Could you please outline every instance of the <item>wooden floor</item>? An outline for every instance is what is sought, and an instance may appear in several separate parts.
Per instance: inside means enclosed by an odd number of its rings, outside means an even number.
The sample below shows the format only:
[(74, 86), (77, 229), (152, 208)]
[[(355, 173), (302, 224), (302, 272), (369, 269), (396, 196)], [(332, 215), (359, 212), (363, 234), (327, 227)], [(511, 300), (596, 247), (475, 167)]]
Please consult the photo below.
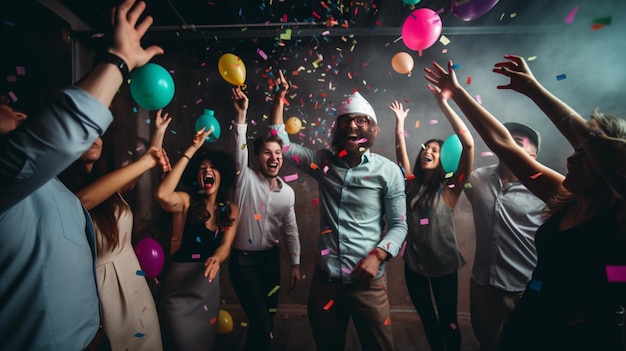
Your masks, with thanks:
[[(314, 340), (309, 325), (306, 313), (306, 306), (292, 305), (280, 305), (275, 319), (275, 325), (273, 345), (272, 351), (296, 350), (301, 351), (316, 351)], [(415, 311), (410, 309), (392, 309), (392, 322), (396, 351), (406, 351), (413, 350), (428, 351), (429, 347), (426, 340), (421, 323)], [(233, 319), (233, 332), (226, 334), (218, 334), (215, 351), (234, 351), (241, 350), (245, 342), (246, 326), (245, 316), (239, 305), (223, 305), (222, 308), (230, 313)], [(459, 314), (459, 320), (462, 336), (462, 351), (479, 351), (479, 346), (471, 328), (469, 314)], [(350, 325), (348, 332), (345, 350), (350, 351), (361, 350), (356, 330)]]

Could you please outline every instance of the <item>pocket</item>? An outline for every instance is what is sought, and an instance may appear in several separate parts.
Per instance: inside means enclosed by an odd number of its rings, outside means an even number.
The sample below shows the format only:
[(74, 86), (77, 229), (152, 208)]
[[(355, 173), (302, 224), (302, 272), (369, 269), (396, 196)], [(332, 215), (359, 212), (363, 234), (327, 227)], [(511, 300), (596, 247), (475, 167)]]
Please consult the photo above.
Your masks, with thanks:
[(47, 224), (49, 227), (43, 229), (48, 230), (55, 230), (58, 228), (63, 232), (63, 236), (68, 240), (80, 247), (84, 247), (88, 245), (86, 229), (87, 227), (87, 221), (86, 214), (78, 198), (63, 185), (60, 181), (56, 180), (52, 187), (45, 192), (43, 196), (48, 197), (53, 202), (47, 205), (51, 208), (55, 208), (56, 217), (55, 221), (57, 225), (54, 225), (51, 217), (51, 223)]

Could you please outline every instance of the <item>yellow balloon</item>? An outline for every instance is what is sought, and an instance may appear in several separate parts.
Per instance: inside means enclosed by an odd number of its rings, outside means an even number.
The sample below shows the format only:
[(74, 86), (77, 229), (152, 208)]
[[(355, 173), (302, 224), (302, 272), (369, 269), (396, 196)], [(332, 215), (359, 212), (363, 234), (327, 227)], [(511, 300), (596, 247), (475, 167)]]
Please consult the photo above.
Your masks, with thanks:
[(228, 312), (224, 310), (219, 310), (218, 319), (217, 332), (220, 334), (227, 334), (233, 331), (233, 321), (232, 317), (229, 312)]
[(391, 61), (392, 67), (397, 73), (402, 74), (407, 74), (410, 76), (412, 70), (414, 66), (414, 61), (411, 55), (405, 52), (398, 52), (393, 56)]
[(218, 61), (218, 69), (220, 74), (224, 80), (233, 85), (240, 86), (244, 84), (246, 77), (246, 70), (245, 66), (243, 62), (239, 57), (231, 53), (227, 53), (222, 55)]
[(285, 123), (285, 128), (288, 134), (296, 134), (300, 131), (302, 127), (302, 123), (300, 119), (294, 116), (288, 119)]

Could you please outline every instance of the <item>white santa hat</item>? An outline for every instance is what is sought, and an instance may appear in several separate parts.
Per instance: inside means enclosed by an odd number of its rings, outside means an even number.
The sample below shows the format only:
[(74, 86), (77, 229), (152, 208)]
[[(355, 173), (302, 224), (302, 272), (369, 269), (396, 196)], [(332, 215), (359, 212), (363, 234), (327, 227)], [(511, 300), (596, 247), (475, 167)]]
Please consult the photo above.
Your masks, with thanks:
[(375, 112), (370, 103), (361, 96), (359, 92), (356, 92), (349, 96), (347, 100), (341, 103), (338, 112), (338, 116), (349, 114), (359, 114), (366, 115), (375, 122), (377, 123), (377, 120)]

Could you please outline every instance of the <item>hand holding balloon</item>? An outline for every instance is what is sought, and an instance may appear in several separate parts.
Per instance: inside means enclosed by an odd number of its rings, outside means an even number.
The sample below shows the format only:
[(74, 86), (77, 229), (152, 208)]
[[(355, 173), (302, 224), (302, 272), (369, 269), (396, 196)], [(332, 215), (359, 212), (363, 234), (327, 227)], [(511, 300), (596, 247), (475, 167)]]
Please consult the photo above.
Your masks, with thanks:
[(216, 142), (219, 138), (221, 134), (221, 129), (220, 124), (218, 120), (215, 116), (213, 110), (204, 109), (204, 113), (198, 117), (195, 123), (195, 128), (197, 132), (203, 129), (211, 132), (206, 137), (206, 141), (212, 143)]

